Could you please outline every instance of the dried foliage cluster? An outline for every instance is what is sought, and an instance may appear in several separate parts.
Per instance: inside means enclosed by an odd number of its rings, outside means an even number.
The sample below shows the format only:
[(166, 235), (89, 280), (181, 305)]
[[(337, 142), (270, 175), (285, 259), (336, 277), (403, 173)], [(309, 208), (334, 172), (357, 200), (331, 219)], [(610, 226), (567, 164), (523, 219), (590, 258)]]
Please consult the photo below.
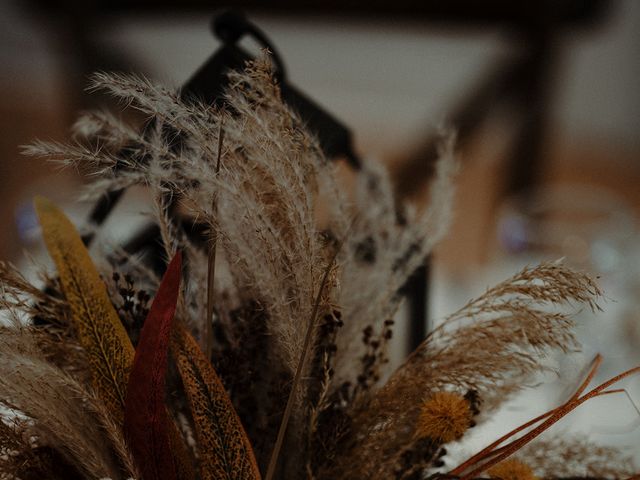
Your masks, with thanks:
[[(451, 139), (444, 139), (425, 211), (396, 203), (389, 177), (382, 166), (367, 161), (358, 173), (353, 195), (345, 195), (334, 169), (298, 116), (283, 104), (266, 57), (231, 75), (224, 108), (218, 110), (133, 76), (98, 74), (92, 88), (106, 90), (149, 118), (141, 131), (104, 112), (85, 114), (76, 124), (73, 144), (35, 143), (25, 151), (93, 172), (87, 198), (134, 185), (148, 186), (156, 201), (156, 220), (168, 266), (161, 281), (135, 257), (99, 251), (91, 258), (75, 228), (59, 209), (44, 198), (35, 200), (44, 239), (57, 270), (43, 277), (42, 288), (31, 285), (10, 264), (0, 263), (1, 306), (9, 320), (0, 333), (0, 404), (7, 410), (0, 425), (0, 478), (185, 479), (421, 479), (429, 475), (471, 479), (486, 472), (495, 478), (590, 476), (621, 478), (632, 473), (632, 465), (615, 450), (563, 439), (523, 450), (530, 440), (589, 398), (610, 392), (609, 386), (638, 370), (633, 369), (584, 394), (598, 363), (570, 401), (518, 429), (456, 468), (446, 465), (446, 448), (547, 368), (548, 355), (577, 349), (570, 310), (583, 305), (596, 310), (600, 289), (586, 276), (553, 262), (525, 269), (450, 315), (395, 372), (387, 372), (387, 354), (403, 285), (446, 231), (450, 214), (454, 165)], [(209, 227), (209, 242), (198, 242), (183, 227), (195, 223)]]

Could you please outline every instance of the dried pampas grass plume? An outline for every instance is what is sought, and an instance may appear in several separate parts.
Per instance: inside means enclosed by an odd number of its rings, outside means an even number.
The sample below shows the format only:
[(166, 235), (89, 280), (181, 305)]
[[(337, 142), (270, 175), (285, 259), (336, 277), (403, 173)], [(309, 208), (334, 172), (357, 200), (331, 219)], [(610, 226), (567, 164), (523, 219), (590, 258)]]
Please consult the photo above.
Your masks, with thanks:
[(632, 452), (608, 446), (599, 445), (586, 438), (550, 436), (545, 436), (524, 447), (517, 455), (543, 477), (576, 477), (605, 478), (627, 478), (638, 472), (634, 467)]
[[(27, 328), (3, 328), (0, 338), (0, 396), (4, 405), (12, 410), (23, 414), (34, 421), (33, 432), (42, 444), (54, 447), (71, 464), (90, 478), (106, 477), (121, 478), (117, 459), (112, 453), (110, 447), (115, 439), (118, 453), (127, 452), (121, 432), (111, 424), (105, 409), (95, 395), (74, 379), (45, 360), (39, 352)], [(122, 463), (127, 464), (129, 459), (124, 458)]]
[(347, 237), (347, 244), (340, 255), (341, 273), (339, 278), (340, 286), (338, 301), (344, 316), (348, 320), (338, 338), (337, 365), (336, 379), (341, 380), (350, 379), (349, 371), (354, 369), (353, 359), (361, 357), (364, 353), (362, 345), (353, 341), (368, 325), (377, 330), (382, 327), (382, 322), (392, 318), (399, 308), (402, 298), (399, 291), (418, 267), (424, 264), (426, 257), (447, 232), (452, 216), (454, 181), (457, 170), (457, 163), (454, 152), (455, 136), (452, 132), (443, 132), (433, 178), (429, 187), (429, 198), (427, 207), (419, 212), (411, 205), (398, 204), (389, 174), (383, 165), (370, 161), (364, 161), (356, 179), (354, 208), (358, 215)]
[(500, 283), (449, 316), (432, 332), (398, 372), (396, 380), (410, 376), (425, 378), (425, 384), (434, 389), (442, 389), (447, 386), (455, 386), (463, 390), (474, 390), (479, 393), (486, 410), (497, 407), (514, 392), (528, 385), (532, 375), (552, 369), (545, 360), (554, 350), (566, 353), (580, 349), (574, 333), (574, 315), (582, 306), (599, 311), (598, 301), (603, 294), (596, 283), (586, 274), (573, 270), (558, 261), (543, 263), (533, 267), (526, 267), (509, 279)]
[(416, 430), (416, 436), (420, 438), (430, 438), (439, 443), (444, 444), (460, 438), (468, 429), (472, 423), (473, 414), (468, 400), (458, 393), (452, 392), (437, 392), (429, 399), (422, 404)]

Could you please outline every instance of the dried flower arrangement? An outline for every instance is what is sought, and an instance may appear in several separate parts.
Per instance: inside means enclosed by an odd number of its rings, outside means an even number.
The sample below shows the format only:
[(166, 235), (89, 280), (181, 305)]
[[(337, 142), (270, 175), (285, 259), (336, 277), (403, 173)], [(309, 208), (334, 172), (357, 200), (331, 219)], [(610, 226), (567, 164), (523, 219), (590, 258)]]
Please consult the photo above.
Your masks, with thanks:
[[(266, 57), (231, 75), (224, 109), (180, 99), (177, 94), (136, 77), (102, 74), (93, 77), (93, 88), (104, 89), (151, 118), (143, 133), (105, 112), (85, 114), (75, 126), (76, 142), (67, 145), (37, 142), (26, 152), (89, 169), (95, 175), (86, 196), (93, 198), (130, 185), (146, 185), (156, 198), (156, 219), (168, 265), (161, 281), (134, 256), (96, 252), (93, 262), (78, 232), (58, 207), (42, 197), (34, 201), (47, 248), (57, 269), (54, 275), (43, 274), (44, 289), (33, 286), (10, 264), (0, 262), (1, 306), (13, 321), (0, 328), (0, 404), (7, 410), (0, 424), (0, 478), (189, 480), (196, 479), (363, 479), (478, 478), (484, 473), (493, 478), (518, 479), (573, 477), (626, 478), (634, 468), (622, 452), (567, 438), (530, 444), (538, 435), (588, 399), (614, 392), (611, 385), (640, 370), (638, 366), (586, 392), (601, 359), (597, 356), (586, 379), (567, 402), (512, 431), (460, 465), (444, 469), (447, 443), (454, 442), (547, 367), (546, 356), (576, 349), (572, 317), (563, 307), (581, 305), (597, 310), (601, 292), (591, 278), (554, 262), (525, 269), (450, 315), (389, 377), (385, 372), (395, 314), (401, 302), (400, 288), (446, 231), (451, 201), (454, 166), (451, 141), (445, 138), (430, 191), (430, 206), (423, 212), (396, 203), (388, 175), (381, 166), (367, 161), (358, 175), (352, 198), (340, 189), (335, 170), (295, 113), (283, 104)], [(166, 198), (177, 199), (182, 216), (210, 226), (210, 244), (198, 246), (170, 219)]]

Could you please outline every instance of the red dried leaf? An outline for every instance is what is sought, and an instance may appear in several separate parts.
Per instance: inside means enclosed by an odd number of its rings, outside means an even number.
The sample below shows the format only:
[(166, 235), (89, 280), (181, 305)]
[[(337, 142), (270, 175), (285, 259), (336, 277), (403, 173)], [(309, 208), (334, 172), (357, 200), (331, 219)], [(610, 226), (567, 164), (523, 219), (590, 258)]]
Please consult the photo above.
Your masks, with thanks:
[(170, 422), (165, 405), (165, 381), (168, 358), (168, 349), (173, 319), (178, 298), (181, 275), (181, 254), (178, 252), (171, 261), (163, 278), (146, 319), (135, 354), (134, 362), (129, 379), (125, 405), (125, 419), (124, 426), (126, 438), (144, 480), (176, 480), (177, 476), (169, 434)]

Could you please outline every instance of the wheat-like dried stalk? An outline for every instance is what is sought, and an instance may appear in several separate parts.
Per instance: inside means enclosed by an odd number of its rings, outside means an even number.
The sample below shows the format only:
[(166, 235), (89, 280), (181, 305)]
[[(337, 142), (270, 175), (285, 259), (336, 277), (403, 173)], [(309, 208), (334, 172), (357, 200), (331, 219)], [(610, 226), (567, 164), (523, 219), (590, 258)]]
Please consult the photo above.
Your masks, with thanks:
[[(578, 308), (582, 304), (594, 310), (600, 309), (597, 303), (602, 294), (599, 288), (588, 275), (573, 270), (558, 262), (547, 262), (534, 267), (527, 267), (509, 279), (495, 286), (448, 317), (428, 337), (405, 364), (408, 370), (421, 365), (430, 367), (429, 380), (432, 389), (452, 384), (463, 389), (474, 389), (481, 393), (485, 407), (496, 406), (509, 393), (525, 385), (531, 374), (546, 369), (542, 360), (554, 350), (567, 352), (580, 347), (573, 333), (573, 312), (551, 310), (563, 306)], [(501, 386), (500, 391), (494, 394), (496, 385)]]

